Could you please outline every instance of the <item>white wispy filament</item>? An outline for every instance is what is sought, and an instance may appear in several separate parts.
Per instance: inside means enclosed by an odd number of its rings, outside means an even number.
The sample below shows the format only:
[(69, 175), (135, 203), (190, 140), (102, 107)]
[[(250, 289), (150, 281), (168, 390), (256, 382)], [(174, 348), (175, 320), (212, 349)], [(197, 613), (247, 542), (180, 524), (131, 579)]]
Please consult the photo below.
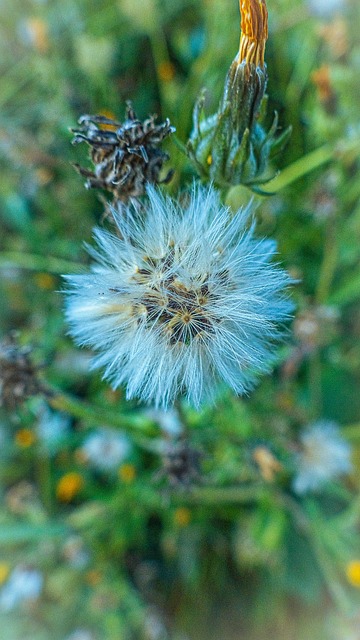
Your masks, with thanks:
[(90, 274), (66, 276), (71, 289), (68, 293), (67, 315), (72, 335), (78, 344), (94, 348), (98, 352), (93, 366), (105, 368), (104, 376), (116, 387), (126, 383), (128, 399), (135, 397), (165, 408), (183, 393), (196, 408), (205, 400), (213, 399), (221, 379), (240, 395), (252, 387), (259, 373), (270, 370), (275, 341), (282, 334), (281, 323), (288, 318), (292, 306), (282, 292), (291, 280), (286, 272), (271, 262), (276, 250), (276, 242), (266, 239), (258, 240), (253, 237), (254, 224), (249, 224), (250, 208), (233, 215), (220, 203), (218, 193), (212, 188), (195, 187), (182, 204), (163, 195), (154, 188), (148, 188), (148, 201), (145, 213), (135, 201), (117, 216), (118, 236), (101, 229), (94, 231), (99, 250), (89, 249), (96, 261)]

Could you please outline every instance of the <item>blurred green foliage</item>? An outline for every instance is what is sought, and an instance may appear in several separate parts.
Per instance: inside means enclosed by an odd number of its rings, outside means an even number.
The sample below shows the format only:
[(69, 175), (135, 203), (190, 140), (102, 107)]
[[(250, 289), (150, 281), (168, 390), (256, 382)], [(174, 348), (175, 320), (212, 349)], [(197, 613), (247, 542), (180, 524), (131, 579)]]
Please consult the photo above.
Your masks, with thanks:
[[(165, 145), (176, 173), (167, 190), (174, 194), (193, 179), (193, 169), (182, 149), (190, 133), (193, 106), (202, 87), (206, 85), (209, 110), (216, 110), (227, 70), (239, 45), (238, 8), (236, 0), (144, 0), (140, 6), (130, 0), (0, 0), (0, 226), (0, 337), (18, 329), (21, 344), (31, 344), (43, 383), (51, 390), (45, 399), (32, 398), (10, 415), (0, 410), (0, 471), (2, 508), (0, 518), (0, 620), (7, 640), (230, 640), (241, 637), (250, 640), (357, 640), (360, 621), (360, 500), (360, 302), (360, 122), (360, 44), (357, 37), (360, 14), (357, 0), (337, 2), (337, 11), (313, 10), (314, 3), (269, 0), (270, 35), (266, 51), (269, 79), (269, 124), (276, 109), (282, 126), (294, 128), (289, 144), (273, 166), (281, 172), (267, 188), (276, 195), (256, 198), (259, 234), (277, 237), (280, 259), (299, 282), (294, 288), (297, 311), (287, 346), (283, 346), (273, 375), (264, 379), (252, 395), (244, 400), (226, 395), (216, 408), (197, 414), (184, 406), (179, 409), (191, 447), (200, 452), (200, 482), (189, 488), (171, 484), (166, 450), (173, 437), (162, 417), (125, 401), (123, 391), (113, 392), (89, 368), (88, 353), (77, 350), (67, 336), (62, 313), (61, 274), (81, 270), (88, 260), (82, 242), (90, 242), (93, 224), (102, 224), (103, 207), (96, 192), (86, 191), (70, 163), (86, 161), (86, 149), (71, 147), (69, 130), (83, 113), (104, 113), (122, 119), (126, 99), (131, 99), (140, 118), (155, 113), (176, 125), (178, 146), (171, 140)], [(353, 471), (343, 482), (333, 481), (316, 494), (297, 496), (291, 488), (300, 431), (319, 418), (336, 421), (352, 447)], [(95, 467), (83, 452), (87, 437), (102, 426), (126, 432), (132, 444), (128, 455), (110, 472)], [(35, 568), (44, 580), (28, 596), (11, 577), (19, 566), (25, 572)], [(252, 197), (244, 187), (233, 187), (225, 198), (234, 210)], [(13, 606), (7, 604), (16, 587), (20, 595)]]

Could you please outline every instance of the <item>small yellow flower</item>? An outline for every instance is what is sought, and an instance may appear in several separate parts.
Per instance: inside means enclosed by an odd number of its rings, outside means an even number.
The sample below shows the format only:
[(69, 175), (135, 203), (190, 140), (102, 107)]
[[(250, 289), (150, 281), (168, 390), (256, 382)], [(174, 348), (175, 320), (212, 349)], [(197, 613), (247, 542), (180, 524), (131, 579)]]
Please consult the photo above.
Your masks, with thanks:
[(253, 454), (253, 458), (259, 468), (261, 475), (266, 482), (271, 482), (274, 480), (276, 473), (282, 469), (282, 465), (275, 457), (267, 447), (263, 446), (259, 446), (255, 448)]
[(212, 164), (213, 158), (212, 160), (212, 156), (210, 153), (207, 158), (207, 163), (209, 166)]
[(46, 54), (49, 48), (48, 27), (47, 23), (43, 20), (39, 18), (33, 17), (27, 19), (26, 24), (26, 28), (31, 42), (36, 50), (41, 54)]
[(102, 575), (101, 571), (97, 569), (92, 569), (94, 570), (90, 570), (87, 572), (85, 577), (87, 584), (93, 587), (97, 586), (101, 581), (102, 577)]
[(126, 483), (129, 484), (133, 482), (136, 476), (136, 471), (135, 466), (129, 463), (126, 463), (122, 465), (121, 466), (118, 473), (121, 480)]
[(349, 35), (347, 22), (340, 15), (335, 18), (329, 23), (323, 25), (319, 30), (320, 35), (328, 45), (334, 58), (340, 59), (347, 55), (349, 51)]
[(75, 472), (69, 472), (61, 477), (57, 485), (56, 492), (57, 498), (62, 502), (70, 502), (81, 490), (84, 484), (84, 479), (79, 473)]
[(32, 430), (25, 428), (18, 430), (15, 435), (15, 441), (18, 446), (22, 448), (27, 448), (33, 445), (36, 439), (34, 432)]
[(191, 513), (189, 509), (185, 507), (180, 507), (175, 510), (174, 517), (174, 522), (177, 526), (182, 527), (187, 527), (191, 520)]
[(290, 412), (295, 409), (294, 408), (295, 403), (294, 398), (294, 396), (288, 391), (282, 391), (277, 394), (276, 398), (276, 402), (279, 409), (285, 412)]
[(118, 403), (121, 397), (121, 391), (118, 389), (107, 388), (104, 392), (104, 397), (107, 403), (114, 405)]
[(84, 452), (80, 449), (76, 449), (78, 450), (75, 450), (74, 455), (75, 462), (80, 465), (83, 465), (87, 463), (88, 459)]
[(311, 75), (311, 79), (317, 89), (319, 99), (325, 108), (331, 111), (335, 108), (336, 104), (336, 96), (332, 86), (331, 78), (330, 73), (330, 69), (329, 65), (324, 65), (319, 68), (313, 71)]
[(157, 69), (160, 80), (164, 82), (168, 82), (172, 80), (174, 78), (175, 74), (175, 69), (174, 65), (170, 62), (168, 61), (164, 61), (159, 64)]
[(8, 576), (10, 571), (10, 567), (8, 563), (2, 562), (0, 564), (0, 584), (2, 584), (4, 583)]
[(35, 170), (35, 172), (38, 184), (43, 187), (48, 184), (53, 180), (54, 176), (54, 175), (53, 171), (46, 167), (40, 167)]
[(349, 562), (346, 568), (346, 574), (348, 582), (353, 586), (357, 588), (360, 588), (360, 560), (354, 560), (350, 562)]
[(56, 281), (54, 277), (51, 274), (47, 273), (39, 273), (34, 276), (34, 279), (37, 285), (40, 289), (48, 290), (52, 290), (55, 286)]

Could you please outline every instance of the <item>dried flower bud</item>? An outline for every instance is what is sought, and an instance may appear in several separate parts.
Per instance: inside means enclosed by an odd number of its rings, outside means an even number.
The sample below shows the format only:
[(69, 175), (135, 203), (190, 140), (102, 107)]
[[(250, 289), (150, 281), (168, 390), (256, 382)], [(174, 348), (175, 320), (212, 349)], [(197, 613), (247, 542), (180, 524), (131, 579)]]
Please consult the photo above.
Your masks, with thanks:
[(281, 471), (283, 467), (279, 461), (269, 449), (265, 446), (257, 446), (253, 452), (253, 459), (257, 465), (259, 469), (261, 475), (263, 479), (267, 482), (273, 482), (275, 478), (277, 473)]
[(147, 183), (157, 184), (169, 182), (173, 174), (171, 169), (162, 180), (160, 174), (164, 162), (169, 159), (169, 155), (161, 150), (159, 146), (165, 138), (175, 131), (167, 118), (164, 123), (155, 124), (155, 116), (151, 116), (143, 122), (138, 120), (130, 102), (127, 102), (125, 121), (120, 123), (101, 115), (84, 115), (79, 119), (80, 128), (71, 130), (76, 134), (72, 144), (77, 144), (84, 141), (90, 145), (90, 157), (94, 167), (94, 171), (82, 167), (76, 164), (74, 165), (80, 174), (87, 178), (85, 188), (99, 188), (111, 192), (117, 200), (126, 201), (131, 197), (136, 197), (144, 195)]
[(298, 313), (294, 323), (294, 334), (304, 354), (312, 353), (315, 349), (327, 344), (333, 340), (337, 332), (337, 323), (339, 319), (339, 312), (336, 307), (321, 305), (306, 308), (304, 311)]
[(205, 179), (211, 179), (218, 187), (228, 187), (232, 185), (244, 184), (258, 192), (258, 185), (266, 182), (274, 176), (265, 174), (270, 160), (282, 149), (289, 137), (291, 130), (287, 129), (277, 137), (278, 119), (277, 113), (268, 132), (262, 127), (266, 112), (267, 97), (265, 93), (267, 82), (267, 72), (264, 60), (265, 45), (268, 35), (268, 18), (265, 0), (240, 0), (241, 22), (241, 34), (239, 52), (231, 64), (226, 79), (222, 98), (217, 114), (206, 118), (204, 111), (204, 94), (199, 98), (194, 110), (194, 127), (188, 145), (188, 152), (199, 172)]
[(311, 75), (311, 79), (316, 87), (317, 88), (319, 100), (326, 112), (330, 115), (336, 114), (337, 101), (337, 97), (335, 93), (331, 82), (330, 73), (330, 69), (328, 65), (324, 65), (319, 68), (313, 71)]
[(4, 406), (8, 411), (13, 410), (26, 399), (38, 393), (41, 389), (39, 381), (37, 377), (37, 369), (31, 360), (30, 356), (31, 350), (29, 347), (20, 347), (16, 342), (15, 337), (12, 335), (0, 343), (0, 406)]
[(180, 486), (188, 486), (200, 479), (200, 465), (201, 455), (200, 451), (194, 448), (185, 440), (175, 442), (166, 444), (163, 455), (163, 467), (158, 475), (160, 477), (165, 477), (173, 487)]

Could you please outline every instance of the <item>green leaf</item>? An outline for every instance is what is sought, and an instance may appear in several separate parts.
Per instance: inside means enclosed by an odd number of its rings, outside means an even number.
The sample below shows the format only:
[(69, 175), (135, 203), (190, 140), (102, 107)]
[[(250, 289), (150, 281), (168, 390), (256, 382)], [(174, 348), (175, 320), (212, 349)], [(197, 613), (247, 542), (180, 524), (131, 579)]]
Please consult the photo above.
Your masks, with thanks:
[(38, 541), (44, 538), (51, 537), (63, 536), (69, 532), (69, 529), (65, 526), (59, 523), (48, 523), (44, 525), (40, 525), (18, 524), (2, 526), (0, 529), (0, 545), (11, 545), (19, 543), (24, 543)]

